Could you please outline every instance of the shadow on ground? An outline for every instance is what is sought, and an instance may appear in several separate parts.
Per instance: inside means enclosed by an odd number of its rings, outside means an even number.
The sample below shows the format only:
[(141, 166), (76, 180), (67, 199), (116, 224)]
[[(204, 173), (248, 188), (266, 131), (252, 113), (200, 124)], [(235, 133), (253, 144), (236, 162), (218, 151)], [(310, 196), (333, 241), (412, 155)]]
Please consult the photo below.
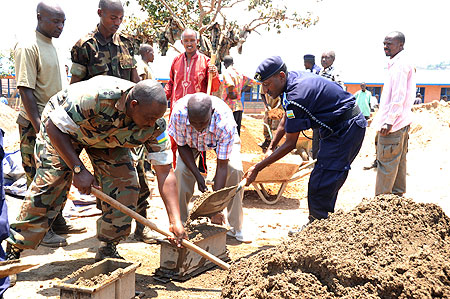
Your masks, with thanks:
[[(245, 190), (243, 204), (245, 208), (254, 209), (263, 209), (286, 210), (294, 210), (300, 208), (300, 201), (301, 200), (282, 196), (278, 202), (272, 205), (266, 203), (262, 201), (255, 190)], [(277, 195), (269, 195), (269, 201), (274, 201)]]

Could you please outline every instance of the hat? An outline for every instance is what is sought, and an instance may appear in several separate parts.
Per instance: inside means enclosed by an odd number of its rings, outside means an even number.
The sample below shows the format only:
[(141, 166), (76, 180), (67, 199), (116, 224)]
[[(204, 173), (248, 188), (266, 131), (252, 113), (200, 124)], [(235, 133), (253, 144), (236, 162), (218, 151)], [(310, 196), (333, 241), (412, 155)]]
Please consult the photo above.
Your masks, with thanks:
[(254, 79), (258, 81), (263, 81), (269, 78), (278, 72), (285, 65), (280, 56), (273, 56), (264, 60), (258, 67), (255, 74)]
[(304, 55), (304, 61), (309, 61), (314, 62), (315, 60), (315, 56), (311, 54), (308, 54)]

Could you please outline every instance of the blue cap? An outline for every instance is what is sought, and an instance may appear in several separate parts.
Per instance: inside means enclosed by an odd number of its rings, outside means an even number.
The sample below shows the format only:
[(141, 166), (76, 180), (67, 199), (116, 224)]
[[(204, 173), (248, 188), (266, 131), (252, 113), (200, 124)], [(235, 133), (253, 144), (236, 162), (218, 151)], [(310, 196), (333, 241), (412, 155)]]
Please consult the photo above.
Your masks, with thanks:
[(254, 79), (258, 81), (264, 81), (266, 80), (278, 72), (285, 65), (280, 56), (273, 56), (266, 59), (258, 66)]
[(304, 61), (310, 61), (314, 62), (315, 60), (315, 56), (311, 54), (308, 54), (304, 55)]

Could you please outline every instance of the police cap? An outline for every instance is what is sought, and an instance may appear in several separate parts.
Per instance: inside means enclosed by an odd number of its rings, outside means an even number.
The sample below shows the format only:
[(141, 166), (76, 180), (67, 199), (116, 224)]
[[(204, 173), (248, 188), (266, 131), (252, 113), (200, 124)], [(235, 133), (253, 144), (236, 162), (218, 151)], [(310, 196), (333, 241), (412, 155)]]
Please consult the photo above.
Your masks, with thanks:
[(311, 54), (308, 54), (304, 55), (304, 61), (308, 61), (313, 62), (315, 61), (315, 56)]
[(266, 59), (258, 66), (254, 79), (258, 81), (264, 81), (280, 71), (284, 64), (280, 56), (273, 56)]

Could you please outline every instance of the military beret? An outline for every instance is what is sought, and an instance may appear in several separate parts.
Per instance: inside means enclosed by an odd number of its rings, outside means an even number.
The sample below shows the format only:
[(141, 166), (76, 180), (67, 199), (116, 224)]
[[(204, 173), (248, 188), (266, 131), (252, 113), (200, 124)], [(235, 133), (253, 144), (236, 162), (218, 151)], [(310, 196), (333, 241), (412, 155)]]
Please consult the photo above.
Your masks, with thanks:
[(285, 65), (280, 56), (273, 56), (266, 59), (258, 66), (254, 79), (258, 81), (263, 81), (269, 78), (278, 72)]
[(315, 60), (315, 56), (311, 54), (308, 54), (304, 55), (304, 61), (310, 61), (314, 62)]

